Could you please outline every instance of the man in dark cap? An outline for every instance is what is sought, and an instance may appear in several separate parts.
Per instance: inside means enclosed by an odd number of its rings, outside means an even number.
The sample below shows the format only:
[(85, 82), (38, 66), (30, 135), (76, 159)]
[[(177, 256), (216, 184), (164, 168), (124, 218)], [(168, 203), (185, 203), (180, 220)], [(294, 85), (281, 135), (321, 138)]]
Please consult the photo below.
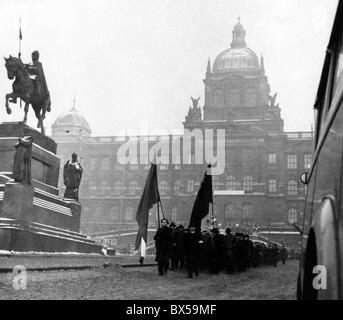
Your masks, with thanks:
[(169, 262), (171, 254), (171, 234), (172, 230), (168, 227), (169, 221), (166, 219), (162, 219), (161, 222), (161, 226), (157, 231), (154, 237), (156, 250), (156, 257), (155, 259), (158, 263), (158, 269), (159, 275), (166, 275), (169, 268)]

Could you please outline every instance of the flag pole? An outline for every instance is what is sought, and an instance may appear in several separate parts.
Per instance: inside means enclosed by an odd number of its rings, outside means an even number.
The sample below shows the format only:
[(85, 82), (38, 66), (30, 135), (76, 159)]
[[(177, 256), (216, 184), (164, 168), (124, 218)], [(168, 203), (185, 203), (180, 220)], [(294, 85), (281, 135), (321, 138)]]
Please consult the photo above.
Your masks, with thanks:
[(19, 20), (19, 49), (18, 58), (21, 58), (21, 42), (22, 38), (21, 27), (21, 17)]
[[(19, 20), (19, 50), (18, 57), (21, 61), (21, 42), (22, 38), (21, 25), (21, 17)], [(22, 99), (20, 99), (20, 108), (22, 108)]]
[(212, 193), (212, 211), (211, 213), (212, 217), (211, 221), (212, 219), (212, 229), (216, 228), (215, 227), (214, 214), (214, 204), (213, 189), (212, 173), (211, 171), (212, 167), (211, 166), (211, 161), (210, 163), (210, 169), (211, 183), (212, 191), (211, 189)]
[(212, 207), (211, 205), (212, 209), (212, 214), (211, 212), (212, 218), (212, 229), (216, 228), (215, 227), (214, 217), (214, 213), (213, 202), (212, 203)]
[(161, 199), (160, 198), (159, 203), (161, 208), (162, 216), (163, 220), (165, 218), (162, 205)]
[(159, 206), (159, 202), (157, 202), (157, 208), (158, 222), (158, 228), (160, 228), (160, 219)]

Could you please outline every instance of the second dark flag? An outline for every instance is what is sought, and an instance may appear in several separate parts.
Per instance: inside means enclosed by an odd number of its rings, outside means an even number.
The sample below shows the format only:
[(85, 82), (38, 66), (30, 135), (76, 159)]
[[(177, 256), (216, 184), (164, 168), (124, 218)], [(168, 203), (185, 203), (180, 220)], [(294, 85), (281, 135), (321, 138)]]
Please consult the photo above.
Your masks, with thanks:
[(201, 226), (201, 221), (209, 212), (209, 204), (213, 202), (212, 181), (212, 177), (209, 171), (211, 170), (211, 165), (208, 166), (203, 179), (195, 201), (193, 207), (189, 227), (192, 226), (196, 227), (199, 230)]

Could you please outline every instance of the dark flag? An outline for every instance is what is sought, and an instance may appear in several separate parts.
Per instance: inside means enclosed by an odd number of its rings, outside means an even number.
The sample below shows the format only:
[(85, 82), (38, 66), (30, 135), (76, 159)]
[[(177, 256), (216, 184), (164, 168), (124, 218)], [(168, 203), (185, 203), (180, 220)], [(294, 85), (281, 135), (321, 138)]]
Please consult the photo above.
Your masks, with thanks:
[(155, 204), (159, 202), (160, 198), (158, 189), (157, 172), (157, 165), (152, 163), (149, 171), (147, 179), (141, 199), (138, 208), (136, 215), (136, 220), (138, 224), (138, 233), (136, 238), (135, 247), (136, 251), (141, 245), (141, 257), (145, 257), (145, 253), (147, 241), (148, 222), (149, 216), (149, 211), (153, 206)]
[(203, 179), (195, 201), (193, 207), (190, 221), (189, 226), (195, 226), (199, 230), (201, 226), (201, 221), (209, 212), (209, 203), (213, 203), (212, 180), (211, 174), (208, 174), (207, 170), (212, 168), (210, 164), (209, 164)]
[(21, 26), (19, 29), (19, 39), (22, 40), (22, 35)]

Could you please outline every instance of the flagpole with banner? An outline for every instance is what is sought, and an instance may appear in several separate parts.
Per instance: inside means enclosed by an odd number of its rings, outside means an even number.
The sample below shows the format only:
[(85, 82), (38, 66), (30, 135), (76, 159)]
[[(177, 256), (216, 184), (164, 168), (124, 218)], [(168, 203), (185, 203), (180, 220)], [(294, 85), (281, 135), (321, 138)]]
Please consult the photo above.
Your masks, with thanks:
[(199, 190), (194, 203), (190, 220), (189, 227), (193, 226), (200, 230), (201, 228), (201, 223), (202, 219), (208, 215), (210, 209), (208, 204), (212, 203), (212, 226), (214, 222), (213, 217), (213, 198), (212, 183), (211, 168), (211, 164), (209, 164), (205, 173)]
[(146, 254), (147, 241), (148, 227), (149, 211), (153, 206), (153, 205), (160, 202), (160, 197), (158, 188), (157, 175), (157, 168), (156, 164), (152, 163), (149, 170), (147, 180), (143, 192), (142, 196), (140, 200), (136, 215), (136, 220), (138, 224), (138, 231), (135, 244), (135, 250), (138, 250), (140, 246), (140, 256), (139, 261), (142, 265)]

